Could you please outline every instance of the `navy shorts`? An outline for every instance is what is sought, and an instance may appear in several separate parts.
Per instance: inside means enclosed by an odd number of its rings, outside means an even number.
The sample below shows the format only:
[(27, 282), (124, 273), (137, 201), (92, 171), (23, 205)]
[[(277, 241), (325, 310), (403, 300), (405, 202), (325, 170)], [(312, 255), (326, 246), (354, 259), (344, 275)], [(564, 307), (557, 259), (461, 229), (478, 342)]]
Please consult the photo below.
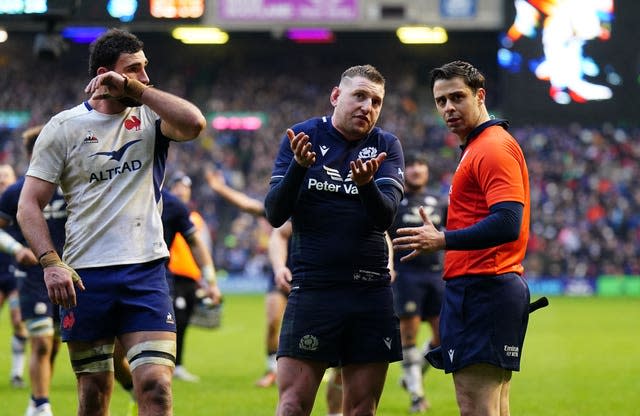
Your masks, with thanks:
[(519, 274), (508, 273), (497, 276), (474, 276), (454, 278), (446, 282), (445, 298), (440, 319), (440, 332), (444, 369), (447, 374), (473, 364), (486, 363), (508, 370), (519, 371), (522, 352), (529, 316), (528, 308), (530, 296), (527, 284)]
[(34, 266), (24, 270), (16, 268), (15, 272), (18, 279), (18, 287), (21, 315), (24, 321), (46, 317), (52, 317), (57, 323), (59, 315), (58, 307), (52, 304), (44, 281), (44, 274), (41, 266)]
[(283, 319), (277, 355), (328, 363), (329, 366), (342, 366), (353, 364), (400, 361), (402, 357), (400, 338), (399, 321), (394, 312), (392, 291), (389, 286), (376, 287), (314, 288), (297, 288), (291, 291)]
[(17, 279), (12, 270), (6, 270), (0, 273), (0, 292), (7, 296), (15, 290), (17, 289)]
[(85, 291), (76, 290), (77, 298), (77, 306), (69, 309), (61, 308), (61, 333), (63, 341), (91, 341), (103, 338), (108, 338), (127, 333), (145, 331), (162, 331), (175, 332), (176, 328), (173, 308), (166, 277), (165, 260), (157, 260), (150, 263), (81, 269), (76, 270), (81, 277), (85, 286)]
[(400, 271), (393, 284), (395, 311), (401, 318), (405, 317), (420, 316), (423, 321), (429, 318), (439, 316), (444, 293), (445, 283), (440, 272), (408, 271)]

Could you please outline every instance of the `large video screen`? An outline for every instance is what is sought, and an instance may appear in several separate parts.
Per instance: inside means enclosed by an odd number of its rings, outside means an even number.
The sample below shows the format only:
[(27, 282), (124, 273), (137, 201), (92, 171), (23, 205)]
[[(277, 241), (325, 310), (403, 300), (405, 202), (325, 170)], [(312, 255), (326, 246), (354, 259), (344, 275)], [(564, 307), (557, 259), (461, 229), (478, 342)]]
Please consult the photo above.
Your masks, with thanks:
[(502, 88), (501, 103), (507, 118), (519, 122), (560, 124), (576, 121), (588, 124), (608, 122), (619, 124), (640, 124), (640, 49), (637, 45), (640, 34), (640, 1), (630, 0), (507, 0), (507, 25), (499, 40), (498, 63), (501, 69)]

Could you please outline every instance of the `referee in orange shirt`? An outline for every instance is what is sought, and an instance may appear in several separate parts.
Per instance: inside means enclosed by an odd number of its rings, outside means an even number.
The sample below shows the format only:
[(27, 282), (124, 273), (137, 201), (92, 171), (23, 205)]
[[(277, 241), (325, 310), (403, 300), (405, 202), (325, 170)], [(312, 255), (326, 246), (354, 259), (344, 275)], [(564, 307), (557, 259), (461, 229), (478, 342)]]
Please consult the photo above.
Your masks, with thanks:
[(400, 229), (393, 243), (395, 250), (414, 250), (402, 259), (407, 261), (421, 253), (446, 250), (443, 276), (446, 282), (445, 297), (442, 308), (440, 325), (441, 343), (440, 355), (428, 354), (429, 361), (453, 375), (458, 405), (462, 416), (509, 416), (509, 393), (512, 371), (518, 371), (528, 322), (529, 289), (523, 277), (523, 261), (529, 235), (530, 201), (528, 170), (522, 150), (516, 141), (507, 131), (508, 122), (490, 117), (485, 105), (485, 77), (468, 62), (454, 61), (431, 71), (431, 85), (437, 109), (450, 131), (460, 139), (462, 154), (450, 188), (446, 231), (438, 231), (429, 220), (423, 207), (420, 211), (425, 225), (418, 227)]

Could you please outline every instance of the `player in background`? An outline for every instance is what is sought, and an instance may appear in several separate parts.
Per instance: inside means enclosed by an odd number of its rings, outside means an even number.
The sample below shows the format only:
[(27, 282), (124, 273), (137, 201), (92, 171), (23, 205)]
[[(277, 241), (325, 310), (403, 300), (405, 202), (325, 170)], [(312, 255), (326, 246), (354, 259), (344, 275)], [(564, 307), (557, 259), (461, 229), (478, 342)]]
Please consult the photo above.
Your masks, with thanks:
[[(277, 287), (273, 279), (269, 279), (265, 302), (266, 329), (265, 333), (266, 361), (266, 370), (264, 375), (255, 383), (257, 387), (261, 387), (265, 388), (274, 385), (276, 380), (276, 355), (281, 321), (288, 293), (286, 289)], [(242, 211), (253, 215), (257, 217), (265, 217), (264, 206), (262, 201), (253, 198), (244, 193), (229, 186), (226, 182), (222, 171), (208, 168), (205, 171), (205, 178), (210, 188), (218, 195)]]
[[(287, 297), (291, 290), (291, 285), (292, 275), (289, 266), (289, 245), (293, 230), (291, 221), (287, 221), (281, 226), (274, 229), (270, 237), (268, 250), (273, 272), (273, 282), (271, 285), (275, 289), (268, 293), (280, 293), (278, 301), (282, 301), (274, 305), (271, 312), (277, 313), (271, 318), (276, 324), (273, 331), (268, 333), (268, 345), (274, 350), (273, 359), (273, 365), (277, 363), (275, 353), (278, 347), (278, 338), (280, 331), (280, 327), (287, 301)], [(342, 376), (340, 368), (329, 368), (325, 377), (327, 380), (327, 388), (326, 395), (328, 416), (338, 416), (342, 414)], [(273, 368), (273, 375), (276, 376), (276, 368)]]
[[(268, 284), (267, 293), (265, 297), (265, 310), (267, 327), (265, 332), (266, 360), (267, 369), (264, 375), (256, 382), (256, 386), (265, 388), (274, 385), (276, 381), (277, 363), (276, 356), (282, 319), (290, 290), (291, 273), (288, 267), (288, 246), (292, 231), (291, 223), (288, 221), (280, 227), (273, 230), (270, 236), (268, 249), (273, 275)], [(242, 210), (256, 216), (265, 216), (264, 204), (260, 201), (249, 196), (227, 185), (222, 172), (218, 170), (208, 169), (204, 173), (210, 188), (227, 201)], [(336, 416), (341, 414), (342, 404), (342, 381), (341, 372), (329, 370), (327, 378), (327, 408), (330, 416)]]
[[(26, 387), (23, 378), (27, 332), (21, 317), (19, 305), (19, 297), (17, 287), (17, 279), (15, 275), (15, 262), (30, 265), (37, 264), (37, 260), (29, 248), (25, 247), (3, 230), (0, 230), (0, 309), (8, 301), (10, 321), (12, 326), (11, 353), (10, 384), (16, 388)], [(0, 164), (0, 195), (11, 185), (16, 181), (15, 171), (10, 164)]]
[[(26, 327), (30, 343), (29, 370), (31, 395), (25, 416), (48, 416), (53, 414), (49, 400), (51, 380), (54, 361), (59, 349), (60, 339), (58, 331), (60, 320), (58, 307), (52, 304), (47, 292), (42, 268), (38, 265), (36, 257), (31, 253), (32, 260), (28, 266), (18, 265), (16, 270), (22, 319)], [(27, 244), (16, 219), (20, 194), (24, 186), (25, 178), (21, 177), (18, 181), (6, 189), (0, 198), (0, 228), (6, 229), (22, 246)], [(59, 189), (55, 189), (53, 195), (44, 208), (43, 213), (53, 246), (62, 254), (65, 240), (65, 226), (67, 215), (65, 201)], [(30, 159), (34, 146), (43, 126), (36, 126), (23, 131), (23, 143), (27, 154)]]
[[(176, 318), (176, 343), (177, 347), (176, 356), (176, 366), (173, 377), (180, 380), (191, 382), (199, 382), (199, 377), (189, 372), (183, 364), (185, 334), (195, 307), (199, 299), (197, 295), (198, 289), (204, 289), (215, 304), (219, 304), (221, 300), (221, 295), (216, 282), (216, 273), (210, 253), (211, 241), (208, 227), (201, 215), (196, 211), (188, 208), (191, 201), (191, 178), (182, 172), (175, 172), (168, 183), (169, 192), (180, 200), (183, 206), (173, 203), (165, 203), (162, 217), (165, 228), (174, 229), (178, 232), (168, 238), (165, 232), (165, 239), (170, 249), (170, 255), (168, 266), (173, 301)], [(189, 227), (185, 226), (180, 228), (180, 222), (175, 226), (168, 225), (168, 221), (178, 221), (171, 218), (178, 218), (184, 221), (186, 207), (186, 217), (193, 224)]]
[[(395, 307), (399, 318), (403, 352), (401, 385), (410, 393), (410, 413), (421, 413), (431, 407), (424, 393), (423, 372), (427, 367), (423, 355), (440, 344), (439, 333), (439, 317), (444, 289), (444, 282), (442, 278), (442, 256), (438, 253), (430, 253), (421, 255), (408, 262), (401, 262), (399, 259), (410, 252), (398, 253), (393, 256), (395, 279), (393, 283)], [(443, 223), (443, 209), (438, 198), (428, 191), (429, 169), (425, 155), (413, 153), (405, 155), (405, 192), (392, 226), (389, 230), (389, 237), (394, 238), (398, 228), (418, 226), (423, 223), (419, 211), (420, 207), (424, 207), (433, 224), (440, 230)], [(426, 351), (422, 352), (416, 345), (420, 327), (422, 321), (428, 321), (432, 336), (426, 343)]]
[(311, 118), (290, 128), (282, 139), (270, 182), (271, 187), (265, 199), (265, 212), (272, 226), (279, 227), (291, 218), (293, 231), (290, 247), (292, 281), (279, 341), (277, 382), (280, 393), (276, 415), (307, 415), (311, 413), (319, 385), (327, 367), (342, 366), (343, 410), (346, 415), (375, 414), (383, 388), (389, 363), (402, 359), (398, 319), (394, 312), (385, 232), (391, 225), (403, 194), (403, 177), (404, 161), (400, 142), (397, 137), (375, 126), (382, 108), (385, 90), (385, 78), (370, 64), (346, 69), (329, 96), (334, 109), (332, 116)]
[(507, 132), (507, 121), (490, 117), (485, 104), (485, 76), (468, 62), (453, 61), (431, 71), (431, 86), (437, 110), (451, 132), (458, 136), (462, 150), (460, 161), (452, 178), (445, 231), (437, 230), (423, 207), (419, 211), (423, 221), (423, 226), (399, 229), (393, 242), (395, 250), (412, 250), (400, 261), (409, 261), (421, 254), (445, 250), (443, 277), (446, 282), (440, 325), (441, 347), (428, 353), (427, 358), (431, 364), (452, 374), (461, 416), (506, 416), (510, 415), (509, 398), (512, 371), (519, 371), (522, 351), (529, 315), (529, 289), (523, 277), (523, 263), (529, 234), (530, 200), (528, 168), (522, 151), (515, 139)]
[[(199, 108), (184, 99), (150, 86), (143, 44), (135, 35), (121, 29), (109, 29), (91, 44), (89, 60), (90, 81), (85, 90), (88, 100), (53, 117), (45, 126), (36, 143), (19, 204), (17, 218), (28, 242), (43, 267), (49, 296), (54, 304), (61, 304), (62, 338), (67, 344), (78, 385), (78, 416), (107, 416), (113, 388), (113, 350), (116, 336), (125, 350), (130, 366), (140, 415), (169, 416), (173, 411), (171, 382), (175, 359), (175, 320), (167, 282), (165, 262), (169, 254), (162, 232), (160, 192), (169, 145), (173, 141), (187, 141), (198, 137), (207, 124)], [(60, 185), (68, 205), (66, 242), (63, 262), (52, 242), (42, 210)]]

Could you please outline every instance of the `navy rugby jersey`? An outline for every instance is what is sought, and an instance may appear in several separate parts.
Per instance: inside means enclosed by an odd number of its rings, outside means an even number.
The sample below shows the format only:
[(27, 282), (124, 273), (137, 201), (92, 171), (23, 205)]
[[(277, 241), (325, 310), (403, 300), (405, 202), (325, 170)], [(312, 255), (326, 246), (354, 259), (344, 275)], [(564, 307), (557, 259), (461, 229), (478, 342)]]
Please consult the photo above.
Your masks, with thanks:
[(196, 227), (190, 219), (190, 212), (187, 206), (178, 198), (163, 188), (162, 193), (162, 213), (161, 217), (163, 226), (164, 235), (164, 239), (168, 247), (170, 247), (177, 233), (182, 234), (185, 239), (196, 231)]
[[(293, 232), (289, 249), (293, 277), (292, 286), (318, 287), (339, 284), (389, 284), (388, 251), (384, 236), (387, 227), (391, 224), (403, 192), (404, 159), (401, 146), (397, 137), (377, 127), (361, 140), (353, 142), (348, 141), (333, 127), (330, 116), (308, 120), (293, 127), (295, 133), (303, 131), (309, 136), (317, 160), (305, 172), (297, 197), (290, 195), (294, 201), (289, 212), (277, 212), (277, 217), (292, 217)], [(383, 196), (393, 202), (393, 210), (386, 226), (382, 228), (363, 203), (357, 185), (352, 181), (349, 163), (358, 159), (368, 160), (383, 152), (387, 152), (387, 157), (374, 176), (375, 183)], [(282, 139), (270, 182), (272, 189), (284, 178), (289, 168), (298, 169), (287, 135)], [(264, 205), (267, 212), (272, 209), (268, 195)]]
[[(415, 192), (406, 192), (403, 199), (400, 204), (395, 220), (389, 232), (392, 239), (396, 237), (396, 233), (399, 228), (414, 227), (418, 227), (424, 224), (419, 212), (419, 207), (423, 205), (430, 220), (437, 229), (441, 230), (444, 223), (444, 217), (445, 211), (436, 197), (431, 195), (426, 191)], [(400, 259), (411, 252), (411, 250), (394, 252), (394, 264), (395, 270), (399, 273), (404, 271), (417, 272), (424, 272), (428, 271), (435, 272), (442, 270), (443, 255), (442, 251), (431, 253), (424, 253), (406, 262), (400, 262)]]
[[(65, 226), (67, 217), (66, 204), (64, 199), (58, 187), (52, 198), (48, 205), (44, 208), (43, 213), (47, 223), (53, 244), (58, 254), (62, 256), (65, 242)], [(27, 247), (29, 247), (19, 227), (16, 217), (20, 194), (23, 187), (25, 178), (21, 177), (16, 182), (6, 189), (0, 198), (0, 215), (10, 223), (6, 230), (14, 239)], [(28, 267), (18, 265), (17, 268), (27, 273), (28, 277), (33, 276), (41, 281), (43, 278), (43, 273), (42, 269), (39, 265)]]

